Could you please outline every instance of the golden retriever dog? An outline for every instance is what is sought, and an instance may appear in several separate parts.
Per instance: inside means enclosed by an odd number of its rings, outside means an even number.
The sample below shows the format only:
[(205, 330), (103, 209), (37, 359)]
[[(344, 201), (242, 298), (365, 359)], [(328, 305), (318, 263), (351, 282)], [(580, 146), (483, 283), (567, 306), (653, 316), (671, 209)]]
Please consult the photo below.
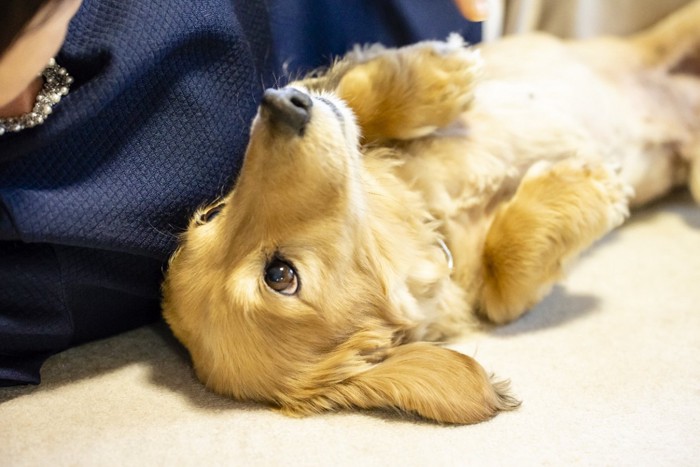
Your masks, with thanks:
[(346, 408), (392, 408), (443, 423), (465, 424), (482, 421), (518, 405), (505, 383), (494, 380), (474, 359), (434, 343), (464, 333), (483, 322), (506, 323), (517, 318), (544, 297), (579, 253), (625, 220), (631, 206), (647, 202), (688, 183), (696, 199), (700, 197), (700, 4), (696, 2), (644, 33), (632, 37), (566, 41), (543, 35), (518, 36), (477, 47), (466, 47), (457, 36), (396, 49), (374, 46), (358, 48), (323, 72), (265, 92), (253, 125), (244, 165), (232, 192), (196, 213), (170, 263), (164, 286), (164, 316), (176, 336), (189, 349), (197, 376), (211, 390), (241, 400), (263, 401), (295, 416)]

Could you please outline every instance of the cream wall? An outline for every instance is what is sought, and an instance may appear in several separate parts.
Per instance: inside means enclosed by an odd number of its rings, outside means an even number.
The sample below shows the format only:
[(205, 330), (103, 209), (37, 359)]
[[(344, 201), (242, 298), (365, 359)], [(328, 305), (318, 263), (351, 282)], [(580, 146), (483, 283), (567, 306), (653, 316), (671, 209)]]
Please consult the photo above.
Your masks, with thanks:
[(588, 37), (601, 34), (627, 34), (647, 27), (691, 0), (490, 0), (490, 17), (485, 26), (485, 40), (491, 40), (503, 34), (511, 34), (537, 30), (544, 30), (562, 37)]

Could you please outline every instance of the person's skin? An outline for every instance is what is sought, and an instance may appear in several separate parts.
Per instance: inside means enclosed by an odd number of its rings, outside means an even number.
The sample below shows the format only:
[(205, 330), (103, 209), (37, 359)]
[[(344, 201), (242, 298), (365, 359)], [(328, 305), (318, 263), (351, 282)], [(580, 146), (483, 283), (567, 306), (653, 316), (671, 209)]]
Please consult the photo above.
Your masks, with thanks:
[[(56, 6), (49, 3), (32, 19), (18, 38), (0, 58), (0, 118), (15, 117), (31, 111), (37, 95), (43, 84), (43, 80), (40, 75), (51, 58), (56, 55), (63, 43), (70, 20), (74, 16), (83, 0), (57, 0), (60, 4)], [(46, 11), (51, 11), (49, 16)]]
[(464, 17), (469, 20), (475, 22), (480, 22), (486, 20), (488, 15), (488, 0), (454, 0), (455, 3)]

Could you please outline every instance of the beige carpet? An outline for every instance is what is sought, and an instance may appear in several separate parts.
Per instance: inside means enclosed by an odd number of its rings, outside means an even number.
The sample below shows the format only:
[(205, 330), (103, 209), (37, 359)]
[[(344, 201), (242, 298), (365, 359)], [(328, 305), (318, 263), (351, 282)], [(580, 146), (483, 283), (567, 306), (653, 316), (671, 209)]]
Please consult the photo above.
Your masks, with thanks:
[(161, 324), (64, 352), (44, 366), (42, 386), (0, 389), (0, 465), (488, 465), (637, 465), (700, 466), (700, 210), (685, 193), (638, 213), (631, 222), (602, 241), (575, 266), (566, 282), (536, 309), (516, 323), (488, 333), (467, 336), (453, 347), (476, 357), (489, 370), (511, 379), (515, 393), (524, 401), (520, 409), (475, 426), (444, 427), (383, 413), (349, 412), (298, 419), (287, 418), (263, 406), (237, 403), (209, 393), (193, 378), (186, 356)]

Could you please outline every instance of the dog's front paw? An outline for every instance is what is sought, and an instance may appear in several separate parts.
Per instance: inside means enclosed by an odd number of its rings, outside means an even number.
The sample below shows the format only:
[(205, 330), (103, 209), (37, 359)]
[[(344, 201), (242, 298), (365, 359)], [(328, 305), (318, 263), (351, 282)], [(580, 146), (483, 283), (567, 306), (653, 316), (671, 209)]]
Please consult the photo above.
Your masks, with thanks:
[(467, 110), (473, 99), (473, 92), (481, 67), (481, 57), (479, 51), (467, 47), (459, 34), (452, 34), (446, 42), (429, 42), (423, 45), (425, 56), (419, 59), (423, 63), (418, 63), (416, 67), (418, 73), (416, 77), (417, 105), (423, 113), (425, 128), (414, 128), (419, 133), (429, 133), (437, 127), (442, 127), (454, 121), (459, 114)]
[(535, 164), (528, 170), (512, 200), (499, 209), (488, 232), (483, 254), (484, 278), (480, 313), (493, 322), (504, 323), (516, 318), (542, 298), (561, 277), (567, 264), (582, 251), (615, 227), (621, 224), (628, 215), (628, 202), (633, 193), (631, 188), (622, 181), (614, 167), (602, 163), (588, 162), (576, 159), (570, 159), (554, 163), (544, 162)]
[(620, 167), (610, 164), (599, 164), (593, 166), (587, 165), (585, 169), (595, 181), (597, 187), (604, 197), (607, 202), (607, 207), (608, 229), (611, 230), (621, 225), (630, 216), (629, 204), (635, 193), (632, 186), (624, 182), (620, 176)]
[(589, 213), (599, 213), (606, 220), (600, 224), (603, 230), (597, 234), (602, 234), (621, 225), (629, 215), (629, 203), (634, 194), (634, 189), (620, 177), (620, 167), (609, 163), (585, 161), (573, 158), (565, 160), (551, 165), (547, 170), (546, 163), (536, 164), (529, 170), (524, 182), (531, 178), (546, 177), (546, 172), (550, 171), (550, 176), (572, 187), (580, 187), (576, 191), (585, 192), (585, 186), (594, 192), (584, 201), (590, 204)]
[(356, 114), (366, 140), (402, 140), (419, 138), (448, 125), (457, 119), (458, 115), (467, 109), (473, 98), (473, 92), (481, 62), (479, 52), (466, 46), (459, 35), (454, 34), (446, 41), (427, 41), (403, 48), (381, 50), (368, 61), (355, 66), (343, 76), (338, 87), (338, 94), (347, 101)]

